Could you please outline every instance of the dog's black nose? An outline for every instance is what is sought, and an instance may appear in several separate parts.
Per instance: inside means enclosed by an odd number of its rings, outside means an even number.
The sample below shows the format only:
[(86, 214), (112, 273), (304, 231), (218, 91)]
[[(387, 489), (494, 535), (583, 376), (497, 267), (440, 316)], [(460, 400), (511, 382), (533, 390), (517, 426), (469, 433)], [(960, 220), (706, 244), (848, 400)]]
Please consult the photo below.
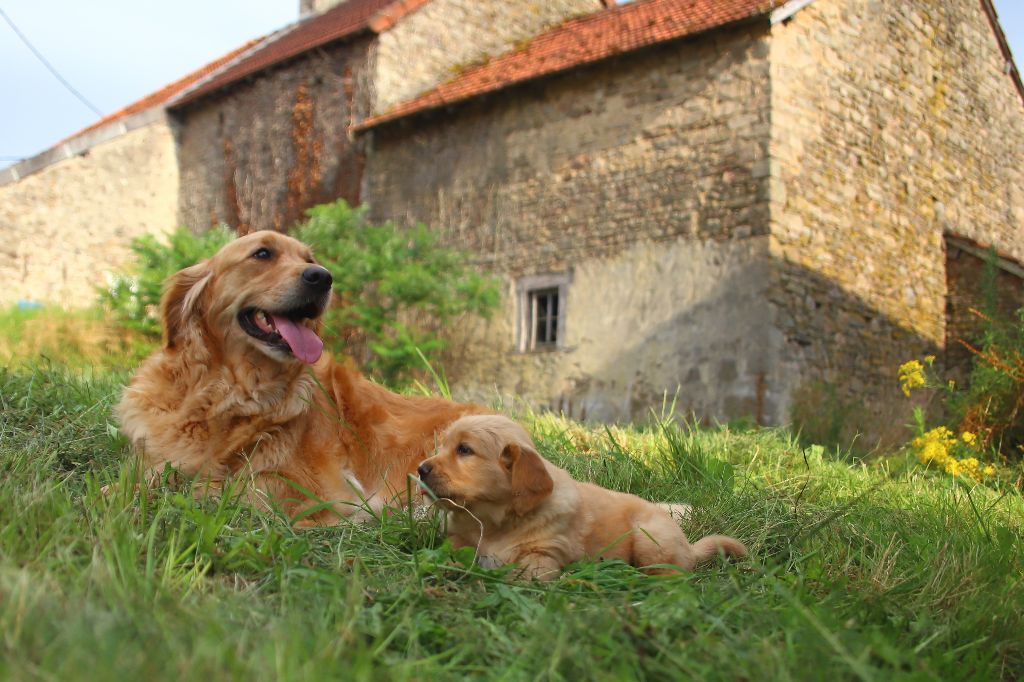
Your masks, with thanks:
[(425, 479), (429, 475), (433, 468), (433, 466), (428, 462), (423, 462), (418, 468), (418, 472), (420, 479)]
[(327, 291), (331, 286), (333, 281), (330, 272), (324, 268), (319, 266), (310, 266), (303, 271), (301, 276), (304, 283), (312, 288), (321, 291)]

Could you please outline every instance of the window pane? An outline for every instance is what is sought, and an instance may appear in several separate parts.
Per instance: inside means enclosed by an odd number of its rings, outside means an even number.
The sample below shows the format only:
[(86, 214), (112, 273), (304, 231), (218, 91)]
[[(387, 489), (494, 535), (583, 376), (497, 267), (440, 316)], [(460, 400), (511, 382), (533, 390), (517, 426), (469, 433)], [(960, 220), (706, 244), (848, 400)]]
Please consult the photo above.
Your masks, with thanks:
[(532, 291), (529, 292), (530, 317), (529, 326), (532, 332), (529, 342), (528, 347), (533, 348), (546, 345), (550, 346), (556, 343), (557, 335), (559, 304), (557, 287)]

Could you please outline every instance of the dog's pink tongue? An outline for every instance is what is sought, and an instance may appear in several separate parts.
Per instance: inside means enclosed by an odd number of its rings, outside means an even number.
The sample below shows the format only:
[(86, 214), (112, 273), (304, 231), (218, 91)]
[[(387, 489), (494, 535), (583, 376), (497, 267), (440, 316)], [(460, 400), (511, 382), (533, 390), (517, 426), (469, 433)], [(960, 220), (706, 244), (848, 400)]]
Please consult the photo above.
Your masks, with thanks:
[(312, 330), (285, 317), (271, 316), (277, 330), (288, 344), (295, 356), (301, 361), (307, 364), (314, 364), (320, 357), (323, 350), (323, 342)]

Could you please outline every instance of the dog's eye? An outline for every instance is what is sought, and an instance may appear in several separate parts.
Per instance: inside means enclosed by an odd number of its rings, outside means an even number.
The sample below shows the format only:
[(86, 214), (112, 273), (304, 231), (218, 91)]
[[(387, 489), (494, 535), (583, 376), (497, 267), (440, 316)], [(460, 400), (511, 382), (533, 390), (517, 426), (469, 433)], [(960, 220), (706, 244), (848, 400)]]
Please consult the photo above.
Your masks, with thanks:
[(272, 258), (272, 254), (271, 250), (265, 247), (260, 247), (254, 251), (251, 255), (252, 258), (263, 260)]
[(456, 448), (456, 454), (463, 456), (473, 455), (473, 450), (469, 446), (464, 443), (459, 443)]

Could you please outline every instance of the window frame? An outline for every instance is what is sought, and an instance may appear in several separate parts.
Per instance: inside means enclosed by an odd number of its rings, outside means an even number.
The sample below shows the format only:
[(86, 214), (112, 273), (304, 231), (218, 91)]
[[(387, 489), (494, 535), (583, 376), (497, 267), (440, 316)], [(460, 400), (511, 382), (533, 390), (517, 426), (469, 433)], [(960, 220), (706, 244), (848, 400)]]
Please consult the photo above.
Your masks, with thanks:
[[(572, 280), (571, 272), (527, 276), (520, 278), (516, 285), (517, 310), (516, 321), (516, 350), (520, 353), (538, 353), (564, 349), (567, 312), (568, 308), (568, 290)], [(536, 334), (536, 312), (535, 307), (536, 295), (548, 291), (557, 292), (558, 301), (555, 326), (555, 341), (551, 343), (537, 343)]]

